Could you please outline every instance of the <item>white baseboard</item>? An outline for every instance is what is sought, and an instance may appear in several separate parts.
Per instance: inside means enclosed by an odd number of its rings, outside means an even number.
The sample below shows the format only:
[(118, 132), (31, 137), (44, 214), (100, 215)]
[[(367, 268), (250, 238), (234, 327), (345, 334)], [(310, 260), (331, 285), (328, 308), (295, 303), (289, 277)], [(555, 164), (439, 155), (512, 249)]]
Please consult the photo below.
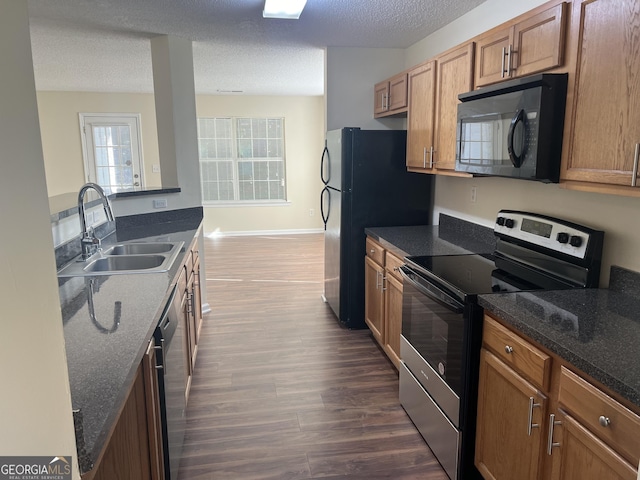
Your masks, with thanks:
[(323, 233), (324, 229), (318, 228), (320, 229), (306, 229), (274, 230), (249, 231), (223, 232), (216, 231), (214, 232), (205, 232), (205, 236), (212, 238), (219, 237), (242, 236), (262, 236), (285, 235), (312, 234)]

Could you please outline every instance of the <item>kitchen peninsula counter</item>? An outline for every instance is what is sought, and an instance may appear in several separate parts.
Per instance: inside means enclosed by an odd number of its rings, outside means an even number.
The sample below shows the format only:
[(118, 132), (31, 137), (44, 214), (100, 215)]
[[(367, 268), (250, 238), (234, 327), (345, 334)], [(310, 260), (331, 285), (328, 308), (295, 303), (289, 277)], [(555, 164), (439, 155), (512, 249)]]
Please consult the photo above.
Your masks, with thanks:
[(637, 273), (613, 266), (611, 270), (611, 279), (609, 289), (580, 289), (556, 291), (489, 294), (479, 296), (479, 304), (489, 313), (557, 355), (610, 389), (640, 409), (640, 364), (638, 360), (638, 346), (640, 342), (640, 299), (637, 294), (640, 277)]
[(127, 398), (146, 348), (176, 282), (181, 267), (185, 260), (185, 252), (198, 235), (202, 217), (202, 209), (196, 208), (176, 211), (174, 220), (158, 222), (156, 214), (142, 215), (117, 219), (116, 232), (103, 241), (103, 247), (122, 241), (165, 242), (185, 242), (183, 247), (168, 272), (58, 278), (72, 403), (74, 411), (78, 460), (81, 473), (86, 473), (94, 467)]

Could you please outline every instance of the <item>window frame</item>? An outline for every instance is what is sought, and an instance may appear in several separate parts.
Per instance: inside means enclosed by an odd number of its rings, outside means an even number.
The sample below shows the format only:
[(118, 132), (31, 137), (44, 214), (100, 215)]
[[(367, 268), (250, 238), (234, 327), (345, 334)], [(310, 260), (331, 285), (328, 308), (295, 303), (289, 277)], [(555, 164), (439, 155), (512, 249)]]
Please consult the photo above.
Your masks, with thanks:
[[(197, 135), (198, 147), (198, 159), (201, 177), (202, 201), (204, 207), (236, 207), (259, 206), (276, 206), (289, 205), (287, 173), (285, 116), (244, 116), (206, 116), (198, 117), (198, 131)], [(240, 157), (238, 145), (238, 119), (261, 120), (277, 120), (281, 122), (281, 157)], [(256, 164), (271, 162), (282, 162), (282, 175), (284, 198), (280, 199), (258, 199), (240, 200), (241, 183), (239, 165), (243, 162), (249, 162), (254, 169)], [(201, 120), (219, 120), (222, 119), (229, 119), (231, 129), (231, 156), (227, 158), (209, 158), (201, 156), (201, 137), (200, 132)], [(202, 168), (203, 163), (230, 162), (232, 166), (233, 200), (205, 200), (205, 182)]]

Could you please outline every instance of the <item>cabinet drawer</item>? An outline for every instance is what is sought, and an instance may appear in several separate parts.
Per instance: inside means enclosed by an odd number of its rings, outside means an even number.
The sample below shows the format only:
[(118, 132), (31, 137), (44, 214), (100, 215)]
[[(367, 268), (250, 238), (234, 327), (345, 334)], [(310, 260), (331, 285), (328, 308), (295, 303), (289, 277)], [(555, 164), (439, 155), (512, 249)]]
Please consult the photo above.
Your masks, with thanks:
[(551, 366), (551, 357), (543, 352), (515, 333), (500, 324), (490, 317), (485, 315), (484, 322), (483, 343), (508, 365), (543, 390), (548, 391)]
[(381, 266), (385, 266), (385, 249), (379, 244), (369, 237), (367, 237), (366, 242), (366, 255)]
[(637, 465), (640, 458), (640, 417), (590, 383), (563, 366), (561, 370), (559, 390), (559, 406), (581, 421), (583, 425), (633, 464)]
[(399, 269), (404, 264), (403, 260), (398, 257), (390, 252), (386, 252), (385, 259), (385, 265), (387, 270), (393, 277), (402, 282), (402, 278), (400, 274)]

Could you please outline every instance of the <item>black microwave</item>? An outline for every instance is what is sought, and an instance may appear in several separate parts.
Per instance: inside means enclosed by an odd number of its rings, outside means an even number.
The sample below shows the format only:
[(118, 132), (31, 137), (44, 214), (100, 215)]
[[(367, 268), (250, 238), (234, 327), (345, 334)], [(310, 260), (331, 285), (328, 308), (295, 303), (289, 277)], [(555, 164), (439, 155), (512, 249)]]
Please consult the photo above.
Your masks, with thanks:
[(457, 110), (456, 163), (455, 170), (476, 175), (508, 177), (557, 183), (559, 179), (567, 84), (567, 74), (540, 74), (504, 82), (459, 95), (460, 103)]

